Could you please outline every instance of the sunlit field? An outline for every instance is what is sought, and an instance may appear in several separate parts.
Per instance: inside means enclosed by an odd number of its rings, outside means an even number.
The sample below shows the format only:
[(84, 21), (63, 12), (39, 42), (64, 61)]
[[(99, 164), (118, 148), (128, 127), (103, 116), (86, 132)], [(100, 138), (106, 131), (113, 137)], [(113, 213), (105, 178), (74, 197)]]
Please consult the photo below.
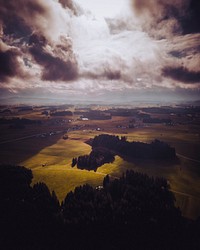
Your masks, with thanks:
[[(40, 151), (28, 159), (19, 163), (33, 170), (33, 184), (39, 182), (45, 182), (51, 190), (55, 191), (60, 201), (64, 199), (67, 193), (73, 190), (77, 186), (83, 185), (87, 183), (95, 187), (102, 184), (103, 179), (108, 173), (113, 178), (118, 178), (127, 170), (133, 169), (133, 170), (145, 173), (151, 176), (163, 176), (168, 180), (171, 189), (174, 193), (176, 198), (176, 203), (181, 209), (184, 215), (191, 218), (194, 218), (200, 215), (200, 176), (199, 163), (184, 158), (180, 158), (180, 162), (175, 164), (164, 162), (147, 161), (139, 160), (132, 162), (127, 162), (117, 156), (113, 164), (105, 164), (96, 171), (98, 172), (84, 170), (80, 170), (76, 168), (71, 168), (71, 158), (90, 153), (91, 147), (84, 142), (98, 134), (104, 133), (104, 131), (100, 132), (89, 130), (80, 130), (78, 131), (72, 131), (68, 133), (69, 138), (66, 141), (61, 138), (55, 143), (50, 146), (45, 147)], [(133, 141), (139, 141), (150, 142), (156, 138), (167, 142), (172, 146), (174, 146), (179, 154), (192, 158), (199, 159), (197, 154), (195, 154), (195, 150), (198, 151), (199, 146), (199, 142), (195, 133), (188, 133), (185, 129), (170, 127), (157, 126), (130, 130), (126, 135), (128, 140)], [(124, 131), (118, 131), (118, 135), (124, 135)]]
[[(67, 193), (71, 191), (76, 187), (87, 183), (95, 187), (101, 185), (104, 177), (109, 174), (111, 178), (118, 178), (127, 170), (131, 169), (153, 176), (165, 177), (167, 179), (171, 189), (174, 193), (176, 198), (176, 203), (181, 209), (184, 215), (191, 218), (195, 218), (200, 215), (200, 147), (199, 126), (192, 124), (179, 124), (177, 120), (176, 126), (167, 126), (163, 124), (141, 124), (133, 128), (128, 128), (130, 117), (113, 116), (110, 120), (96, 120), (80, 121), (78, 114), (71, 117), (60, 117), (59, 119), (72, 120), (72, 123), (56, 123), (58, 117), (47, 117), (41, 114), (42, 110), (37, 109), (33, 111), (27, 112), (16, 113), (16, 117), (42, 121), (42, 125), (30, 125), (23, 129), (8, 129), (8, 125), (1, 125), (0, 136), (0, 155), (1, 163), (5, 163), (24, 166), (31, 169), (33, 173), (33, 184), (39, 182), (45, 182), (51, 191), (55, 191), (60, 201), (64, 199)], [(139, 160), (132, 160), (132, 162), (128, 162), (117, 156), (112, 164), (105, 164), (95, 171), (80, 170), (76, 167), (72, 168), (71, 165), (72, 158), (91, 153), (91, 147), (85, 143), (87, 140), (103, 133), (107, 133), (122, 136), (126, 136), (128, 141), (135, 141), (150, 142), (156, 139), (167, 142), (170, 146), (175, 147), (180, 162), (174, 163), (161, 161)], [(52, 131), (61, 131), (61, 133), (43, 137), (34, 135), (45, 133), (49, 133)], [(63, 140), (63, 131), (71, 127), (67, 140)], [(29, 137), (23, 140), (19, 138)], [(179, 119), (173, 117), (173, 120)], [(98, 127), (100, 131), (96, 131)], [(162, 118), (162, 115), (157, 116)]]

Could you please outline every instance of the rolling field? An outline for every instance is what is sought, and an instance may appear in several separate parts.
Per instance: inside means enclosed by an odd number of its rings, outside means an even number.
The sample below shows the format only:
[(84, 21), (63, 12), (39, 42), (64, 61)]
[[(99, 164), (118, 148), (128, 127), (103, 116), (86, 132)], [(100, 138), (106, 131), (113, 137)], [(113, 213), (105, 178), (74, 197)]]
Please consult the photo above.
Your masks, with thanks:
[[(67, 140), (60, 139), (55, 143), (44, 148), (36, 154), (28, 159), (19, 163), (26, 167), (32, 169), (34, 177), (33, 184), (37, 182), (45, 182), (51, 190), (55, 191), (60, 201), (63, 200), (68, 192), (73, 190), (77, 186), (82, 185), (87, 183), (95, 187), (102, 184), (103, 179), (107, 173), (113, 178), (117, 178), (121, 176), (124, 171), (132, 169), (139, 172), (145, 173), (151, 176), (163, 176), (168, 180), (171, 189), (174, 193), (176, 198), (176, 203), (181, 209), (184, 215), (190, 218), (194, 218), (200, 215), (200, 174), (199, 163), (189, 160), (180, 158), (180, 162), (175, 164), (160, 162), (137, 160), (133, 162), (127, 162), (117, 156), (113, 164), (105, 164), (96, 171), (98, 172), (84, 170), (80, 170), (76, 168), (71, 168), (71, 158), (90, 153), (91, 150), (90, 146), (85, 143), (86, 140), (93, 137), (103, 132), (84, 130), (82, 130), (69, 132), (69, 139)], [(187, 153), (186, 157), (194, 157), (194, 148), (198, 149), (199, 144), (197, 139), (195, 143), (196, 138), (195, 134), (185, 134), (185, 130), (170, 128), (163, 129), (160, 125), (154, 128), (136, 129), (126, 134), (128, 140), (142, 141), (147, 142), (151, 141), (156, 138), (171, 143), (169, 144), (176, 147), (178, 153), (183, 154)], [(185, 153), (185, 145), (187, 145), (188, 149)], [(197, 160), (199, 155), (195, 155)], [(122, 132), (122, 134), (118, 133), (118, 135), (124, 135)]]
[[(154, 124), (128, 129), (129, 122), (129, 118), (125, 117), (114, 117), (110, 120), (99, 120), (81, 121), (75, 116), (72, 124), (59, 124), (55, 123), (57, 118), (48, 119), (41, 116), (41, 111), (21, 115), (20, 117), (35, 119), (42, 119), (42, 125), (36, 126), (32, 125), (23, 130), (7, 129), (7, 125), (1, 125), (0, 136), (0, 159), (1, 163), (5, 163), (22, 165), (32, 170), (33, 174), (33, 184), (39, 182), (45, 182), (51, 191), (55, 191), (60, 201), (64, 199), (67, 193), (73, 190), (77, 186), (83, 185), (87, 183), (95, 187), (102, 184), (103, 178), (108, 174), (113, 178), (118, 178), (127, 170), (132, 170), (148, 174), (150, 176), (154, 176), (165, 177), (168, 181), (173, 192), (176, 198), (176, 204), (181, 208), (183, 215), (191, 218), (195, 218), (200, 215), (200, 147), (199, 126), (187, 124), (173, 126), (169, 126)], [(180, 160), (179, 163), (169, 163), (161, 161), (139, 160), (128, 162), (117, 156), (112, 164), (105, 164), (96, 171), (80, 170), (76, 168), (71, 168), (71, 158), (90, 153), (91, 147), (84, 142), (96, 135), (106, 133), (122, 136), (126, 136), (128, 141), (135, 141), (150, 142), (155, 139), (159, 139), (168, 143), (175, 148), (178, 156)], [(66, 140), (61, 139), (63, 134), (55, 134), (44, 138), (36, 136), (29, 136), (59, 130), (63, 131), (74, 126), (80, 126), (80, 128), (75, 130), (71, 129)], [(63, 119), (71, 119), (69, 116)], [(19, 138), (29, 137), (23, 140)], [(95, 130), (100, 127), (100, 131)]]

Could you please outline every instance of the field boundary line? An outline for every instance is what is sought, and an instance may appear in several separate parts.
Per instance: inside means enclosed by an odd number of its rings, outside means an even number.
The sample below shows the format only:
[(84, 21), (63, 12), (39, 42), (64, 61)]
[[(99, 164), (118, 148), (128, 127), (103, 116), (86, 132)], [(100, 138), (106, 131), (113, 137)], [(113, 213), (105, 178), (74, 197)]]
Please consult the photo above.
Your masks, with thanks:
[(187, 156), (182, 155), (178, 153), (176, 153), (176, 155), (187, 160), (193, 161), (199, 163), (200, 163), (200, 160), (195, 159), (187, 157)]

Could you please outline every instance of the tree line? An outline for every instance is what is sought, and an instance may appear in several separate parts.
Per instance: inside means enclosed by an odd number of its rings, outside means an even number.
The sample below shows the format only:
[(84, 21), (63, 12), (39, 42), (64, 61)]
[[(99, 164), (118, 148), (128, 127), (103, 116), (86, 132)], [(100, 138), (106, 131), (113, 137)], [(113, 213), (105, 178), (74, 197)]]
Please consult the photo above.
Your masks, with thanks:
[(102, 135), (95, 136), (91, 143), (91, 145), (93, 149), (95, 148), (102, 147), (113, 151), (117, 154), (121, 156), (126, 158), (126, 157), (143, 159), (168, 160), (173, 160), (177, 159), (176, 155), (175, 148), (171, 147), (166, 143), (156, 139), (150, 143), (136, 142), (131, 142), (127, 141), (126, 137), (124, 136), (121, 137), (113, 135), (105, 134), (100, 134)]
[(50, 115), (53, 116), (71, 116), (74, 114), (70, 111), (54, 111), (56, 112), (51, 112)]
[(68, 193), (64, 201), (60, 204), (56, 196), (55, 192), (50, 192), (47, 186), (43, 183), (39, 183), (31, 185), (33, 175), (31, 171), (23, 167), (6, 165), (0, 167), (0, 231), (1, 229), (0, 240), (2, 249), (27, 249), (114, 249), (164, 249), (168, 250), (179, 249), (199, 249), (200, 243), (200, 219), (193, 221), (189, 221), (182, 217), (179, 209), (174, 206), (174, 196), (169, 190), (167, 182), (164, 178), (153, 178), (143, 174), (131, 171), (127, 171), (121, 178), (112, 180), (108, 175), (103, 179), (103, 189), (98, 189), (94, 188), (87, 184), (76, 188), (73, 192)]
[(33, 120), (25, 118), (20, 118), (16, 117), (18, 118), (7, 119), (3, 118), (0, 118), (0, 123), (3, 124), (18, 124), (25, 125), (29, 125), (36, 124), (34, 125), (41, 124), (41, 120)]

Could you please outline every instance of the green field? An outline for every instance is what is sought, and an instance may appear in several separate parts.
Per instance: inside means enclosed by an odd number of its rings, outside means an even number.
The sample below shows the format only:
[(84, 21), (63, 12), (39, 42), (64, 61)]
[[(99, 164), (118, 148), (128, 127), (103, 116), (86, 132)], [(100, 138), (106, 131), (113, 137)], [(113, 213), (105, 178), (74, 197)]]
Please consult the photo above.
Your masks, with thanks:
[[(199, 126), (194, 124), (177, 124), (174, 126), (166, 126), (163, 124), (143, 124), (137, 128), (128, 129), (129, 121), (129, 117), (114, 116), (109, 120), (101, 120), (79, 121), (79, 116), (67, 117), (61, 117), (58, 119), (73, 119), (72, 123), (56, 123), (57, 118), (49, 118), (41, 115), (41, 110), (19, 113), (18, 117), (22, 118), (39, 119), (42, 121), (42, 125), (30, 125), (23, 129), (8, 129), (8, 125), (1, 124), (0, 135), (0, 159), (1, 163), (5, 163), (22, 165), (33, 170), (33, 184), (37, 182), (45, 182), (51, 190), (55, 191), (60, 201), (64, 199), (67, 193), (76, 187), (87, 183), (95, 187), (102, 184), (103, 178), (107, 174), (114, 178), (118, 178), (127, 170), (132, 169), (136, 171), (148, 174), (150, 176), (163, 176), (168, 180), (171, 189), (174, 193), (176, 197), (176, 203), (181, 209), (184, 215), (188, 217), (193, 218), (200, 216), (200, 145)], [(128, 141), (137, 141), (150, 142), (155, 139), (158, 139), (167, 142), (176, 149), (176, 151), (180, 156), (180, 162), (175, 164), (165, 162), (137, 160), (131, 162), (127, 162), (117, 156), (112, 164), (106, 164), (99, 168), (97, 172), (84, 170), (80, 170), (76, 168), (71, 168), (71, 161), (73, 157), (77, 157), (81, 155), (90, 153), (91, 147), (84, 142), (87, 140), (101, 133), (107, 133), (122, 136), (126, 136)], [(65, 140), (61, 139), (63, 134), (55, 134), (44, 138), (35, 136), (20, 140), (15, 140), (31, 135), (46, 133), (53, 131), (69, 129), (75, 126), (82, 126), (77, 130), (72, 130), (68, 133), (69, 139)], [(102, 131), (95, 131), (98, 127)], [(188, 120), (184, 116), (183, 121)], [(158, 117), (163, 117), (159, 113)]]
[[(99, 168), (97, 172), (84, 170), (80, 170), (76, 168), (71, 168), (71, 159), (80, 155), (87, 154), (91, 151), (90, 146), (85, 143), (86, 140), (93, 137), (101, 132), (87, 130), (71, 131), (68, 140), (59, 139), (51, 145), (43, 148), (36, 154), (24, 161), (19, 163), (32, 170), (34, 176), (33, 183), (40, 182), (45, 182), (51, 190), (55, 191), (60, 201), (62, 201), (68, 192), (72, 190), (77, 186), (82, 185), (87, 183), (95, 187), (95, 186), (102, 185), (103, 177), (107, 174), (114, 178), (118, 178), (124, 172), (131, 169), (145, 173), (151, 176), (162, 176), (167, 178), (171, 189), (174, 193), (176, 197), (176, 203), (181, 209), (184, 215), (191, 218), (194, 218), (200, 215), (200, 178), (199, 163), (190, 161), (185, 159), (180, 159), (180, 163), (172, 164), (163, 162), (145, 161), (137, 161), (130, 163), (125, 161), (117, 156), (113, 164), (106, 164)], [(185, 129), (175, 128), (167, 128), (163, 129), (163, 126), (157, 126), (153, 128), (147, 128), (137, 129), (130, 131), (126, 135), (129, 141), (130, 140), (149, 142), (156, 138), (170, 143), (170, 145), (175, 146), (178, 153), (186, 155), (188, 157), (194, 157), (194, 148), (198, 151), (199, 143), (194, 132), (189, 134), (185, 132)], [(195, 159), (199, 159), (197, 154)], [(118, 134), (120, 136), (120, 130)]]

